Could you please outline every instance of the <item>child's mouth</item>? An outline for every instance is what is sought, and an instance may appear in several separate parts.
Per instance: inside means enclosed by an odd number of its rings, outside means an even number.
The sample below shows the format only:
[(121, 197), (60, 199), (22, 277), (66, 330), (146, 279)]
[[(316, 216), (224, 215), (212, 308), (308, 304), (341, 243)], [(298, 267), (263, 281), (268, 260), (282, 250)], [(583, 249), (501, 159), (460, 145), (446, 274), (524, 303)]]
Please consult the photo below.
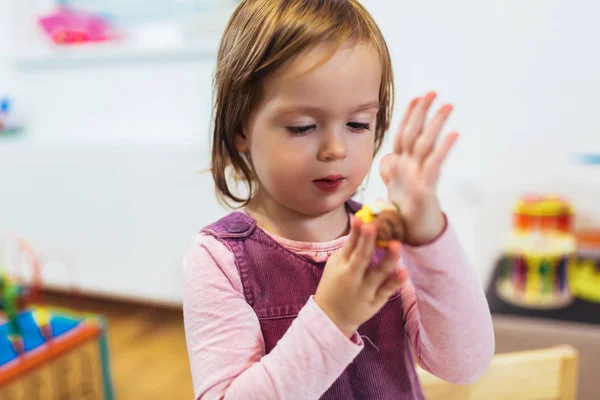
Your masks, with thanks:
[(339, 175), (332, 176), (334, 175), (312, 181), (320, 190), (331, 193), (337, 191), (339, 188), (346, 180), (343, 176)]

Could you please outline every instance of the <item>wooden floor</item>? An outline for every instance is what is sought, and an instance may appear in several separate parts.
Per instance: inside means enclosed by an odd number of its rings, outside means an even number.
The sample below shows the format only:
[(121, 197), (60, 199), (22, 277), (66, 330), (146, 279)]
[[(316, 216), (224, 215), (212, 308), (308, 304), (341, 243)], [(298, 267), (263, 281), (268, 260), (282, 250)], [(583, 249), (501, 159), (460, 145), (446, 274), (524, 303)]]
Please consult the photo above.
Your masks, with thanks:
[(111, 366), (116, 400), (173, 399), (193, 399), (193, 393), (185, 340), (181, 310), (89, 298), (74, 298), (54, 293), (45, 295), (45, 303), (49, 305), (73, 307), (79, 310), (101, 314), (108, 320), (108, 334)]

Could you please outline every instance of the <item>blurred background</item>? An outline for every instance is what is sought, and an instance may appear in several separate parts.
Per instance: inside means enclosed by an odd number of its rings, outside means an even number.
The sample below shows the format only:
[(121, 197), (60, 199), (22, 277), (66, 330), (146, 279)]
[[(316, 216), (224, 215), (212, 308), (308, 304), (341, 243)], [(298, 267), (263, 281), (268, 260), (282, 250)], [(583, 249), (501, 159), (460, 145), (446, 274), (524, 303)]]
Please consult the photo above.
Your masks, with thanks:
[[(116, 398), (192, 398), (192, 391), (181, 321), (182, 281), (181, 261), (196, 231), (228, 212), (217, 204), (210, 175), (198, 173), (209, 166), (211, 83), (220, 36), (237, 0), (0, 0), (0, 141), (0, 245), (6, 248), (6, 273), (26, 287), (36, 281), (45, 288), (46, 302), (96, 312), (108, 318), (108, 345)], [(598, 230), (600, 226), (600, 133), (597, 127), (600, 56), (594, 50), (600, 27), (595, 20), (600, 4), (551, 0), (471, 2), (363, 0), (383, 31), (393, 56), (397, 95), (393, 124), (394, 130), (409, 99), (432, 89), (439, 93), (440, 102), (451, 102), (456, 109), (447, 127), (462, 134), (443, 171), (440, 194), (444, 208), (460, 236), (488, 295), (496, 323), (498, 352), (571, 343), (588, 354), (581, 367), (581, 398), (598, 391), (591, 372), (600, 356), (591, 343), (600, 339), (600, 284), (586, 287), (586, 297), (559, 286), (561, 304), (555, 303), (551, 287), (544, 301), (523, 292), (536, 291), (547, 272), (548, 282), (561, 280), (560, 259), (588, 263), (587, 278), (593, 280), (600, 265)], [(567, 226), (550, 225), (565, 246), (550, 251), (550, 269), (540, 270), (523, 254), (527, 276), (518, 284), (517, 252), (528, 253), (539, 241), (514, 246), (514, 231), (547, 232), (545, 222), (568, 218)], [(375, 163), (367, 192), (370, 197), (384, 196)], [(514, 283), (505, 297), (495, 289), (501, 280)], [(42, 277), (35, 281), (34, 268), (18, 267), (38, 261)], [(516, 223), (517, 215), (533, 217), (529, 225)], [(392, 130), (381, 153), (391, 150)], [(7, 255), (12, 251), (22, 257), (16, 263)], [(30, 251), (16, 245), (27, 241)], [(0, 394), (2, 389), (2, 367), (0, 361)]]

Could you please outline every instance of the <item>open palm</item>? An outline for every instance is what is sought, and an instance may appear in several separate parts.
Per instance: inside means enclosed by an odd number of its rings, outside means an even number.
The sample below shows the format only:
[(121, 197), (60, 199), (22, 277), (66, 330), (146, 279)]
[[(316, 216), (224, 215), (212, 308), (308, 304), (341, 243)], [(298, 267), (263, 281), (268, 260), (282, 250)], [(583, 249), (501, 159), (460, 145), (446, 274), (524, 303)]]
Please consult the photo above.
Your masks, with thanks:
[(383, 157), (380, 167), (381, 176), (388, 190), (388, 198), (399, 207), (405, 221), (409, 243), (418, 245), (431, 241), (441, 233), (445, 225), (445, 220), (440, 208), (437, 196), (437, 184), (443, 163), (458, 137), (456, 132), (447, 135), (438, 144), (438, 138), (446, 121), (452, 110), (452, 106), (447, 104), (440, 108), (428, 124), (426, 122), (427, 114), (437, 94), (431, 91), (423, 97), (414, 99), (407, 108), (394, 141), (393, 152)]

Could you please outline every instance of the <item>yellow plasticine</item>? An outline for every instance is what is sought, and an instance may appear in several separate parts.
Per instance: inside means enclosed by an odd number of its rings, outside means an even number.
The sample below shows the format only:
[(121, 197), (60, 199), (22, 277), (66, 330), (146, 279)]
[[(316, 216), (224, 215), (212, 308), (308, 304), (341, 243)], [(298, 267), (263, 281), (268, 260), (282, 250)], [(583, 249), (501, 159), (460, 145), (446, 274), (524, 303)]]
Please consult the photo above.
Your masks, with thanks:
[(364, 223), (369, 223), (373, 221), (375, 216), (371, 210), (368, 206), (365, 205), (354, 215), (358, 218)]

